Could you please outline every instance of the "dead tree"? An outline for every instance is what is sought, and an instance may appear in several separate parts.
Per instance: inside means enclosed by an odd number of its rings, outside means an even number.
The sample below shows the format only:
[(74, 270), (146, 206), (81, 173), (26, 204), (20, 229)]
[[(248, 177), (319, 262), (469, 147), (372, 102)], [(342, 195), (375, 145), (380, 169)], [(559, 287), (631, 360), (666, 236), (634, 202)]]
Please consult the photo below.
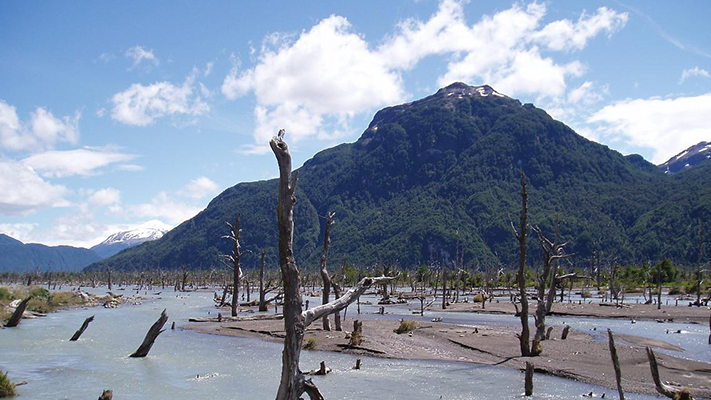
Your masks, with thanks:
[[(331, 279), (327, 270), (326, 265), (330, 243), (330, 228), (334, 222), (333, 218), (335, 214), (329, 211), (326, 216), (326, 221), (324, 237), (323, 251), (320, 264), (320, 272), (323, 284), (322, 295), (322, 304), (325, 304), (329, 302), (331, 283)], [(327, 331), (331, 331), (330, 322), (327, 315), (323, 319), (323, 329)]]
[(110, 268), (109, 268), (107, 268), (107, 272), (108, 290), (111, 291), (112, 289), (111, 270)]
[(534, 366), (531, 362), (527, 361), (526, 363), (525, 374), (525, 396), (532, 396), (533, 394), (533, 380)]
[(686, 389), (676, 389), (662, 382), (660, 376), (656, 357), (653, 351), (650, 347), (646, 347), (649, 362), (652, 376), (657, 391), (664, 396), (670, 398), (677, 400), (692, 400), (691, 393)]
[[(566, 244), (558, 244), (558, 224), (556, 221), (556, 231), (555, 240), (551, 241), (545, 237), (540, 228), (536, 226), (533, 229), (539, 237), (541, 248), (544, 254), (544, 263), (543, 270), (539, 277), (538, 286), (538, 300), (536, 312), (534, 316), (536, 331), (531, 349), (532, 355), (538, 355), (542, 352), (540, 342), (545, 340), (545, 317), (550, 313), (555, 296), (558, 268), (558, 261), (569, 256), (563, 253), (563, 248)], [(550, 278), (550, 283), (547, 295), (545, 292), (547, 283)]]
[(100, 396), (98, 400), (112, 400), (113, 398), (113, 394), (112, 390), (104, 390), (101, 396)]
[(349, 344), (350, 347), (356, 347), (361, 345), (362, 341), (362, 327), (363, 323), (362, 322), (358, 320), (354, 320), (353, 330), (351, 333)]
[(335, 301), (302, 311), (302, 299), (300, 291), (300, 277), (293, 253), (293, 207), (296, 201), (295, 192), (299, 173), (295, 173), (292, 181), (292, 163), (287, 143), (283, 139), (285, 132), (281, 130), (270, 142), (270, 146), (278, 162), (279, 174), (277, 216), (278, 222), (278, 244), (280, 267), (284, 289), (284, 301), (283, 308), (285, 333), (281, 378), (276, 400), (296, 400), (305, 392), (312, 400), (324, 398), (310, 379), (306, 379), (299, 367), (299, 359), (306, 327), (314, 321), (341, 310), (354, 301), (371, 286), (387, 284), (393, 277), (365, 278)]
[(6, 324), (5, 323), (5, 327), (16, 327), (20, 322), (22, 318), (24, 312), (29, 302), (33, 296), (29, 296), (23, 300), (17, 307)]
[(266, 291), (264, 285), (264, 275), (266, 263), (265, 262), (265, 252), (264, 249), (261, 253), (261, 264), (259, 276), (259, 312), (267, 311), (266, 295)]
[(703, 283), (702, 272), (702, 261), (704, 253), (704, 225), (702, 220), (700, 224), (699, 245), (698, 258), (696, 274), (697, 282), (697, 296), (696, 300), (695, 305), (699, 307), (701, 306), (701, 287)]
[(147, 333), (141, 345), (130, 357), (135, 358), (146, 357), (154, 343), (154, 342), (160, 333), (164, 332), (163, 327), (168, 320), (168, 316), (165, 308), (161, 314), (159, 318), (151, 327)]
[(89, 323), (91, 323), (94, 319), (94, 315), (91, 316), (85, 319), (79, 330), (78, 329), (70, 339), (70, 341), (77, 341), (84, 332), (88, 327)]
[(522, 356), (532, 356), (529, 341), (530, 335), (528, 321), (528, 314), (529, 308), (526, 290), (525, 271), (526, 249), (526, 240), (528, 225), (527, 221), (528, 213), (526, 182), (525, 173), (521, 172), (522, 195), (522, 208), (520, 216), (520, 230), (517, 230), (511, 220), (511, 226), (514, 236), (518, 240), (520, 249), (519, 260), (519, 266), (517, 274), (517, 280), (521, 305), (520, 318), (522, 326), (522, 332), (518, 336), (520, 343), (520, 347)]
[[(335, 330), (338, 331), (342, 331), (341, 318), (340, 311), (334, 314), (334, 320)], [(335, 282), (332, 281), (332, 285), (334, 293), (334, 295), (336, 299), (341, 297), (341, 287), (339, 283)]]
[(609, 341), (609, 348), (614, 369), (619, 397), (620, 400), (625, 400), (624, 392), (623, 391), (621, 381), (622, 380), (621, 373), (620, 365), (616, 348), (614, 341), (613, 335), (610, 329), (607, 329)]
[(231, 304), (231, 316), (236, 317), (238, 314), (239, 300), (238, 298), (240, 281), (243, 275), (240, 265), (240, 260), (243, 253), (241, 249), (240, 236), (241, 232), (240, 225), (240, 214), (237, 214), (234, 225), (227, 223), (230, 228), (230, 234), (222, 237), (233, 241), (233, 247), (232, 254), (224, 256), (227, 261), (226, 266), (233, 271), (233, 292)]

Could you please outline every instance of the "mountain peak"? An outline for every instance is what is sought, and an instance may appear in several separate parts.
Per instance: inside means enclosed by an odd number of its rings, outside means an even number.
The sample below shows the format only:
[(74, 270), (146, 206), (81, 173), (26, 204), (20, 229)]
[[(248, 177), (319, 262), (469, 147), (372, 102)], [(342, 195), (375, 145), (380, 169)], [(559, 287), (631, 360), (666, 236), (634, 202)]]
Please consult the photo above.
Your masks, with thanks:
[(711, 158), (711, 142), (703, 141), (690, 147), (671, 158), (667, 161), (659, 166), (665, 173), (677, 173), (687, 169), (691, 168), (704, 161)]
[(125, 231), (118, 232), (111, 235), (101, 243), (90, 248), (102, 257), (108, 257), (126, 248), (132, 247), (148, 241), (160, 239), (171, 227), (157, 220), (151, 220), (133, 229)]
[(508, 97), (498, 92), (488, 85), (476, 86), (471, 86), (461, 82), (455, 82), (443, 88), (439, 89), (435, 95), (444, 96), (451, 96), (455, 95), (459, 97), (470, 96), (489, 97), (487, 96)]

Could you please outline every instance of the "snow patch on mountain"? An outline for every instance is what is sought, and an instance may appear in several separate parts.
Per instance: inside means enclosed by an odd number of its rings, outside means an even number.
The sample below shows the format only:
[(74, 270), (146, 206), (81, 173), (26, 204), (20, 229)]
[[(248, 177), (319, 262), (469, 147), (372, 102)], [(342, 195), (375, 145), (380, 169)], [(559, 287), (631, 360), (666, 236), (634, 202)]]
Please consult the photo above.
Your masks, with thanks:
[(151, 220), (133, 229), (125, 231), (118, 232), (111, 235), (101, 243), (90, 248), (103, 258), (107, 258), (115, 254), (124, 249), (132, 247), (141, 244), (145, 242), (159, 239), (172, 228), (168, 225), (158, 220)]

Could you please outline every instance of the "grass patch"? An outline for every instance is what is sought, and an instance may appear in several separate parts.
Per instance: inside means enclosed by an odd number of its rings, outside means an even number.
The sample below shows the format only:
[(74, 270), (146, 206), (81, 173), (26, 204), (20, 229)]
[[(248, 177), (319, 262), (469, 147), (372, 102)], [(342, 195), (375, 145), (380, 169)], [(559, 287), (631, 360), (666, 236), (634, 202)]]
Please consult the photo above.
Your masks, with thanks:
[(309, 338), (304, 346), (304, 349), (307, 350), (313, 350), (316, 348), (317, 344), (317, 342), (315, 338)]
[(0, 304), (7, 304), (15, 298), (11, 292), (7, 287), (0, 287)]
[(410, 320), (404, 319), (400, 321), (400, 324), (398, 328), (393, 331), (398, 334), (407, 333), (414, 331), (417, 327), (417, 322), (412, 320)]
[(0, 372), (0, 398), (7, 397), (15, 396), (17, 394), (15, 388), (16, 385), (11, 382), (6, 373)]

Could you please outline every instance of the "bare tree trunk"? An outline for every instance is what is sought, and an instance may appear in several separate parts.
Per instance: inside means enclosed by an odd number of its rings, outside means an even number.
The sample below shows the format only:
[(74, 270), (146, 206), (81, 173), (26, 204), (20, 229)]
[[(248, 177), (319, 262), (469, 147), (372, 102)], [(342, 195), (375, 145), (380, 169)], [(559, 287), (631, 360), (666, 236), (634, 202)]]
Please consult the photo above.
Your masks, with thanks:
[[(320, 272), (323, 284), (322, 297), (322, 304), (327, 304), (330, 300), (331, 279), (327, 270), (326, 265), (330, 243), (330, 229), (334, 221), (333, 222), (334, 213), (328, 212), (326, 216), (326, 221), (324, 237), (323, 251), (320, 264)], [(323, 329), (327, 331), (331, 331), (330, 322), (328, 316), (324, 316), (323, 321)], [(338, 297), (337, 293), (335, 297)]]
[(443, 262), (442, 279), (442, 309), (445, 310), (447, 306), (446, 304), (447, 302), (447, 270)]
[(107, 268), (107, 272), (108, 278), (107, 276), (108, 284), (108, 290), (111, 291), (112, 289), (111, 271), (111, 269), (109, 268)]
[(21, 319), (29, 301), (31, 300), (32, 296), (29, 296), (23, 300), (17, 307), (6, 324), (5, 323), (5, 327), (16, 327), (20, 323)]
[(75, 332), (73, 336), (70, 339), (70, 341), (77, 341), (84, 332), (88, 327), (89, 323), (93, 321), (94, 320), (94, 316), (93, 315), (85, 319), (79, 330)]
[(242, 254), (240, 239), (241, 232), (240, 225), (240, 214), (237, 214), (234, 225), (227, 223), (230, 228), (230, 234), (223, 237), (229, 239), (233, 242), (233, 247), (232, 254), (224, 257), (231, 263), (231, 268), (233, 272), (233, 292), (231, 304), (231, 316), (236, 317), (238, 314), (239, 300), (239, 288), (241, 279), (243, 275), (241, 270), (240, 261)]
[(613, 335), (610, 329), (608, 327), (609, 348), (612, 360), (616, 378), (617, 388), (620, 400), (625, 400), (624, 392), (623, 391), (621, 381), (622, 380), (621, 373), (620, 365), (617, 352), (614, 341)]
[(349, 346), (352, 347), (356, 346), (360, 346), (362, 342), (362, 322), (358, 320), (354, 320), (353, 330), (350, 337)]
[(533, 378), (534, 368), (533, 363), (532, 363), (528, 361), (526, 362), (525, 377), (525, 396), (532, 396), (533, 394)]
[(521, 176), (522, 192), (522, 210), (520, 216), (520, 232), (518, 232), (511, 221), (511, 226), (515, 236), (519, 243), (520, 253), (519, 262), (519, 266), (517, 274), (517, 280), (521, 305), (520, 319), (522, 326), (522, 332), (518, 336), (520, 343), (520, 347), (522, 356), (531, 356), (531, 351), (529, 343), (530, 335), (528, 321), (528, 302), (526, 290), (525, 273), (526, 247), (526, 240), (528, 225), (527, 221), (528, 211), (525, 173), (522, 172)]
[(701, 287), (703, 282), (702, 275), (702, 260), (704, 253), (704, 225), (702, 220), (700, 224), (699, 248), (698, 255), (697, 272), (696, 270), (697, 280), (697, 297), (695, 305), (699, 307), (701, 306)]
[(168, 320), (168, 316), (165, 308), (161, 314), (159, 318), (151, 327), (145, 336), (144, 340), (140, 346), (130, 357), (136, 358), (143, 357), (147, 356), (158, 335), (164, 331), (162, 328)]
[(100, 396), (98, 400), (112, 400), (113, 398), (113, 394), (112, 390), (104, 390), (101, 396)]
[(285, 334), (280, 385), (275, 400), (297, 400), (302, 393), (306, 393), (313, 400), (324, 398), (311, 380), (307, 380), (299, 368), (299, 361), (305, 329), (314, 321), (341, 310), (357, 299), (369, 288), (374, 285), (386, 284), (396, 277), (364, 278), (356, 285), (335, 301), (302, 311), (301, 306), (302, 302), (299, 271), (296, 265), (293, 252), (293, 207), (296, 201), (294, 196), (299, 174), (291, 178), (291, 157), (286, 143), (283, 139), (284, 130), (280, 130), (277, 136), (270, 141), (270, 146), (277, 160), (280, 174), (278, 188), (278, 201), (277, 210), (279, 238), (278, 243), (280, 266), (284, 288), (284, 300), (283, 307)]
[(265, 300), (266, 294), (264, 286), (264, 282), (265, 260), (265, 251), (261, 251), (261, 263), (259, 279), (259, 292), (260, 290), (259, 299), (259, 312), (267, 311), (267, 305)]
[[(334, 320), (335, 330), (338, 331), (342, 331), (342, 325), (340, 311), (334, 314)], [(341, 297), (341, 288), (339, 284), (334, 282), (333, 284), (334, 294), (335, 298), (337, 299)]]
[(657, 281), (658, 279), (657, 286), (658, 293), (657, 296), (657, 310), (661, 309), (661, 297), (662, 281), (661, 283), (662, 277), (662, 273), (661, 275), (662, 269), (662, 264), (664, 264), (660, 262), (657, 268)]

